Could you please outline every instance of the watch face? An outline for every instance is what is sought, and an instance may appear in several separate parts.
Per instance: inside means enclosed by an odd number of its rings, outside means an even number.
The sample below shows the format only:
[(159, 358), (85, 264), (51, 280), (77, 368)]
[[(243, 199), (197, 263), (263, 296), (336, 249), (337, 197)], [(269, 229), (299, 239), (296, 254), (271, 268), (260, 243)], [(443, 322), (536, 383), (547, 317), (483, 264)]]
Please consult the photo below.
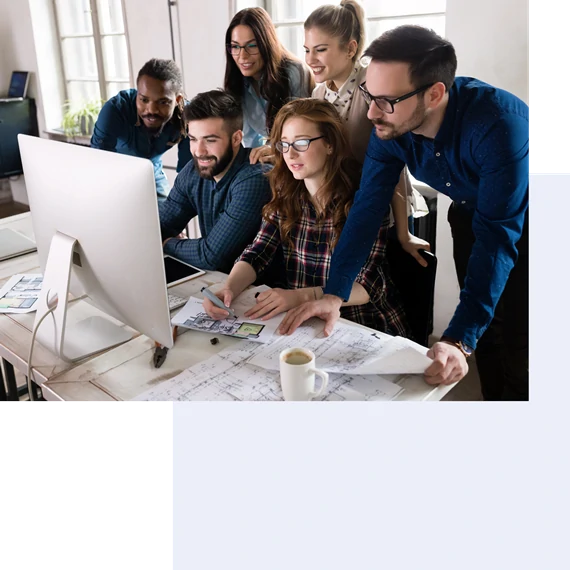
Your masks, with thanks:
[(464, 352), (468, 355), (472, 355), (473, 351), (473, 349), (467, 345), (465, 343), (461, 342), (461, 346)]

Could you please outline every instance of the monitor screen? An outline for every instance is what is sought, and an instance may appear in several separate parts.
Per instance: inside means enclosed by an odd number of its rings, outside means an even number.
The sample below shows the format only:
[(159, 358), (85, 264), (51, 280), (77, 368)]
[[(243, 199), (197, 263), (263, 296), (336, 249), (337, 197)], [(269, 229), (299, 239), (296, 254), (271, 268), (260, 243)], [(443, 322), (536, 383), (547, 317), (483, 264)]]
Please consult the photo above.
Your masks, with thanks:
[(29, 76), (29, 72), (19, 71), (13, 71), (12, 74), (10, 85), (8, 93), (8, 97), (26, 97), (27, 85)]

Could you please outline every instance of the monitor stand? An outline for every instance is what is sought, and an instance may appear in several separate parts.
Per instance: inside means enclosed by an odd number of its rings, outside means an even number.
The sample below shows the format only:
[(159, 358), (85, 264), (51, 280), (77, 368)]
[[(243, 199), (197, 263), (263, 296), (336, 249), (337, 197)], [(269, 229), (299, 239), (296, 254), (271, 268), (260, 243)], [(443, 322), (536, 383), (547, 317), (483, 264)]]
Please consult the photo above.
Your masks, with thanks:
[(132, 333), (102, 317), (92, 316), (73, 325), (66, 325), (69, 287), (74, 248), (78, 240), (57, 231), (51, 242), (40, 295), (34, 325), (34, 331), (42, 318), (55, 306), (53, 312), (45, 317), (36, 334), (37, 340), (63, 360), (76, 361), (132, 339)]

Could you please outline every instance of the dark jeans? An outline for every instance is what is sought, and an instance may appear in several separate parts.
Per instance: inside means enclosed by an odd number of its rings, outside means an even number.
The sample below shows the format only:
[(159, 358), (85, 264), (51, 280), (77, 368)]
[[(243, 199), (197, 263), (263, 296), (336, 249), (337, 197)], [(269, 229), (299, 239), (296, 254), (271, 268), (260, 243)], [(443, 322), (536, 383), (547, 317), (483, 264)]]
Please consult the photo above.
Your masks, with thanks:
[[(528, 359), (528, 310), (529, 306), (528, 289), (528, 211), (522, 236), (517, 245), (519, 257), (509, 276), (506, 286), (496, 308), (493, 320), (478, 342), (475, 356), (480, 377), (482, 393), (485, 400), (529, 400)], [(475, 239), (472, 229), (472, 212), (452, 202), (448, 215), (453, 241), (453, 253), (459, 284), (462, 289), (466, 275), (468, 262)]]

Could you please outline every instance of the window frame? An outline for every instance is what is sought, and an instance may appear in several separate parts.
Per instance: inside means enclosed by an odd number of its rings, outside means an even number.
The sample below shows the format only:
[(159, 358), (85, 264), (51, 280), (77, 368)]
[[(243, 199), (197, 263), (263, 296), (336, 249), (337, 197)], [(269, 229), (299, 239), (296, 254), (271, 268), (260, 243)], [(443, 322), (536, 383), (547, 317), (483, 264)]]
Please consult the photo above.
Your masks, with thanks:
[[(69, 102), (68, 84), (73, 81), (98, 83), (100, 99), (106, 101), (110, 98), (108, 90), (109, 83), (127, 83), (133, 86), (133, 77), (128, 30), (124, 0), (120, 0), (123, 19), (123, 32), (117, 32), (101, 33), (98, 10), (98, 0), (89, 0), (92, 29), (92, 34), (83, 33), (77, 34), (61, 35), (59, 22), (57, 0), (52, 0), (52, 5), (59, 52), (58, 54), (60, 61), (63, 85), (64, 99)], [(77, 77), (69, 77), (66, 72), (63, 54), (63, 40), (74, 38), (93, 38), (97, 70), (97, 79)], [(105, 72), (103, 49), (103, 37), (124, 36), (126, 43), (128, 77), (108, 79)]]
[[(276, 13), (275, 6), (280, 0), (259, 0), (256, 3), (265, 9), (269, 13), (276, 28), (283, 27), (288, 27), (303, 26), (305, 19), (276, 20), (272, 15)], [(415, 19), (419, 19), (427, 17), (440, 16), (446, 17), (446, 10), (443, 11), (415, 13), (395, 16), (378, 16), (366, 17), (366, 24), (387, 20), (392, 21)], [(237, 0), (230, 0), (230, 6), (233, 10), (232, 15), (236, 13)], [(328, 3), (327, 0), (323, 0), (323, 4)]]

